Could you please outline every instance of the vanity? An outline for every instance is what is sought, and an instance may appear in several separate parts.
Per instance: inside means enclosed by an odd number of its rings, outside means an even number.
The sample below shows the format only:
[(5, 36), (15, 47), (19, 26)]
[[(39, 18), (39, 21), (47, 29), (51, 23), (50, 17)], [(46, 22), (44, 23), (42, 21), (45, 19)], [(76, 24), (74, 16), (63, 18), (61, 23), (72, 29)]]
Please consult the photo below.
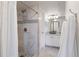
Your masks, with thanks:
[(46, 33), (45, 34), (45, 46), (54, 47), (60, 47), (60, 43), (59, 45), (60, 41), (61, 31), (61, 29), (63, 21), (62, 20), (63, 18), (59, 16), (51, 15), (48, 20), (49, 20), (48, 24), (49, 26), (48, 27), (46, 26), (48, 29)]
[[(64, 16), (60, 16), (53, 14), (51, 15), (49, 15), (48, 18), (48, 22), (45, 23), (47, 24), (46, 27), (47, 29), (45, 35), (45, 46), (54, 47), (60, 47), (60, 43), (61, 39), (60, 41), (61, 33), (62, 24), (65, 18)], [(47, 25), (48, 25), (48, 26), (47, 27)]]
[(45, 42), (45, 46), (56, 47), (60, 47), (60, 43), (59, 45), (60, 41), (60, 34), (47, 34), (45, 40), (46, 38)]

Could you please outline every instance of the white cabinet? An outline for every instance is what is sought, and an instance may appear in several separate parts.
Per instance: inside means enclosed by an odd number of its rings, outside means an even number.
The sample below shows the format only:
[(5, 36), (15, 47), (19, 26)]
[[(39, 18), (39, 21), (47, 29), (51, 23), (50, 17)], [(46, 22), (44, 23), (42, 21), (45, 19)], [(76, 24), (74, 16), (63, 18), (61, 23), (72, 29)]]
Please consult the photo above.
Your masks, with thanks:
[(60, 41), (60, 37), (61, 36), (52, 34), (50, 35), (46, 35), (45, 44), (46, 46), (59, 47), (60, 47), (59, 43)]

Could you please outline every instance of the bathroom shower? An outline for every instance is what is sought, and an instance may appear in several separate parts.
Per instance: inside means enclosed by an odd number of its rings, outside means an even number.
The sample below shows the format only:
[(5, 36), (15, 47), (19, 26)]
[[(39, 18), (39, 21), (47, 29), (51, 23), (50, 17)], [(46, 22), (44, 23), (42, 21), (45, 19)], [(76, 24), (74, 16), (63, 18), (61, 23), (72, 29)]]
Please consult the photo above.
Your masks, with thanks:
[[(31, 19), (34, 18), (34, 16), (38, 15), (38, 12), (35, 11), (33, 8), (29, 7), (29, 6), (22, 2), (18, 2), (18, 6), (17, 7), (18, 7), (18, 19), (19, 21), (18, 21), (18, 31), (19, 33), (18, 34), (20, 35), (18, 37), (19, 37), (19, 44), (18, 44), (19, 55), (20, 57), (25, 56), (25, 57), (33, 57), (33, 56), (38, 56), (39, 53), (39, 40), (38, 40), (39, 38), (38, 38), (39, 36), (38, 36), (38, 33), (39, 33), (38, 28), (39, 28), (38, 19)], [(29, 13), (28, 13), (28, 10), (29, 12), (33, 12), (32, 15), (30, 15), (30, 18), (28, 17)], [(23, 6), (22, 8), (21, 6)], [(20, 5), (21, 5), (21, 6)], [(24, 7), (25, 7), (25, 8)]]

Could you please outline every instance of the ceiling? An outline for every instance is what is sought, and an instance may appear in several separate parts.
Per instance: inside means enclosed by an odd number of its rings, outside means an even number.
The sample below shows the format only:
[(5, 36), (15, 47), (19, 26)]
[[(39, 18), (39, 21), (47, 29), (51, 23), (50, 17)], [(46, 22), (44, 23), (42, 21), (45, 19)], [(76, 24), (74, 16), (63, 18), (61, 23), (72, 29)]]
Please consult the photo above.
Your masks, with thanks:
[[(18, 10), (23, 9), (27, 7), (25, 5), (29, 6), (29, 7), (34, 7), (35, 6), (39, 7), (39, 6), (43, 7), (43, 6), (46, 7), (46, 9), (51, 7), (51, 8), (56, 6), (59, 5), (59, 6), (62, 6), (65, 5), (65, 1), (22, 1), (20, 2), (20, 1), (17, 2), (17, 7), (18, 7)], [(47, 7), (48, 4), (48, 7)], [(22, 2), (22, 3), (21, 2)], [(46, 5), (46, 6), (45, 6)]]

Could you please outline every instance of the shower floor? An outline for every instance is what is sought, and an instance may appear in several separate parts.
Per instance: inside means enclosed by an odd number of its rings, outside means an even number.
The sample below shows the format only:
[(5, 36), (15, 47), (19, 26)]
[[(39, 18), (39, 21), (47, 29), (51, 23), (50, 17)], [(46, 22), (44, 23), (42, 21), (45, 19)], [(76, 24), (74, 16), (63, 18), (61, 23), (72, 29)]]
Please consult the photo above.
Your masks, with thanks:
[(44, 47), (46, 48), (42, 48), (40, 52), (39, 57), (56, 57), (58, 53), (59, 49), (60, 48), (52, 47)]

